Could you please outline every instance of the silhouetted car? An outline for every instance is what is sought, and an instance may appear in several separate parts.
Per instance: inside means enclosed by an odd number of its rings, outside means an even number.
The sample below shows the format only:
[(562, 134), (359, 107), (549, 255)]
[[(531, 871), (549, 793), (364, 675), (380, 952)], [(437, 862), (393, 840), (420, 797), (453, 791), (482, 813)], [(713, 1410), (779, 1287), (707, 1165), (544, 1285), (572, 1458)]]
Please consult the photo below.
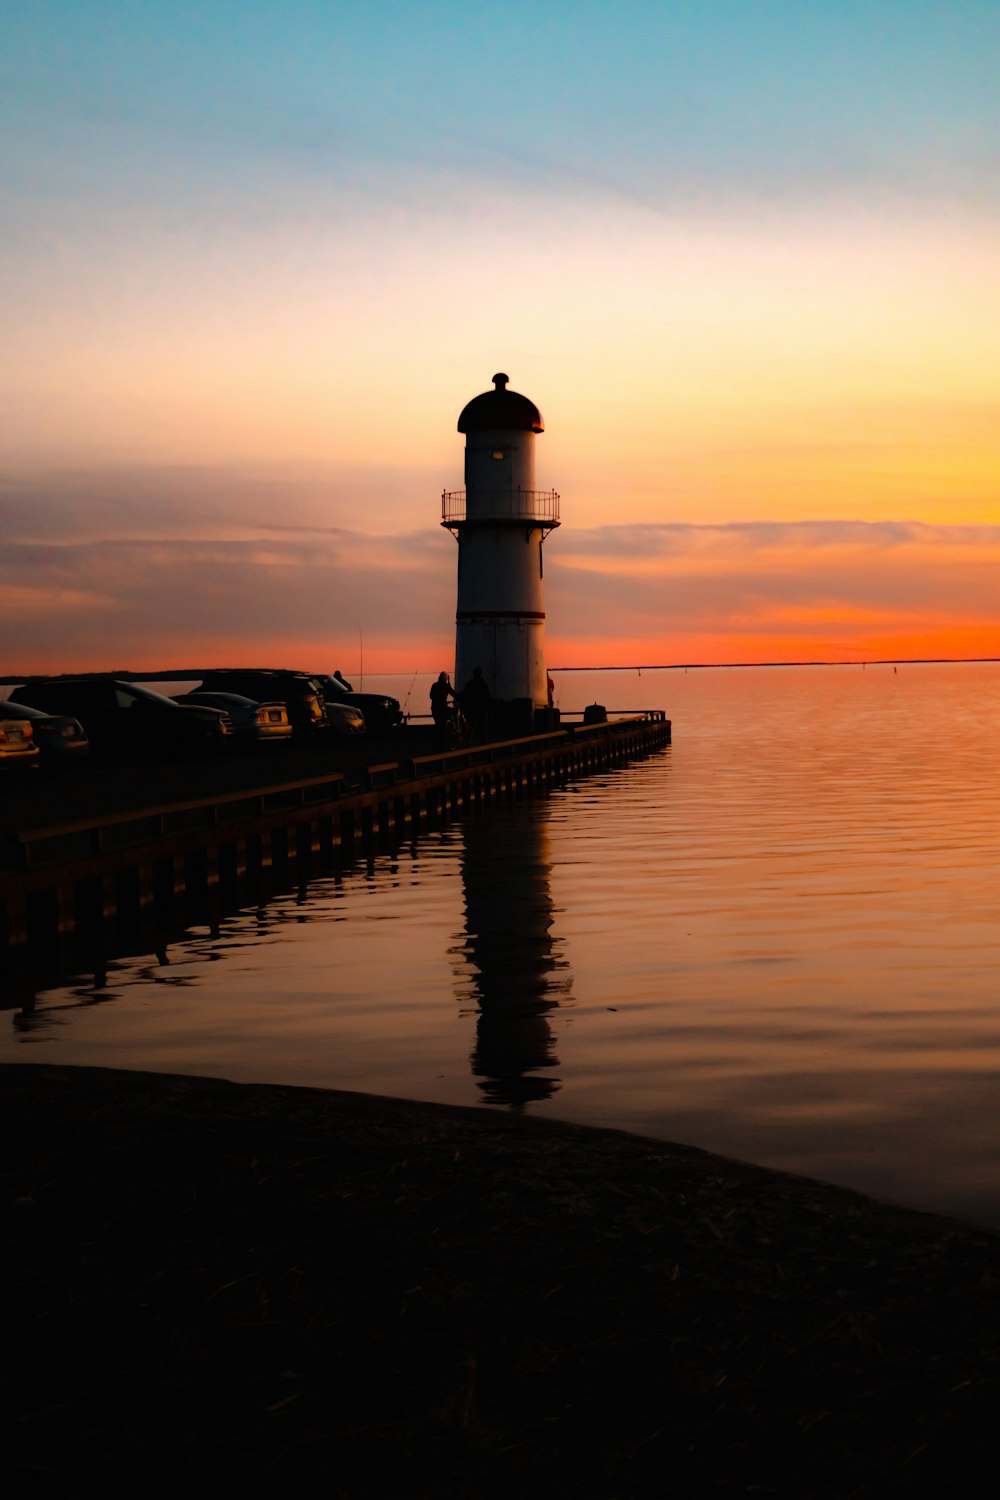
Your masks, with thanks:
[(39, 750), (34, 741), (33, 728), (29, 718), (23, 717), (0, 720), (0, 774), (19, 769), (36, 768), (39, 762)]
[(281, 701), (285, 703), (295, 734), (300, 737), (309, 737), (328, 728), (322, 698), (315, 684), (304, 674), (291, 671), (256, 669), (215, 669), (205, 674), (199, 691), (236, 693), (258, 701)]
[(9, 721), (28, 720), (32, 727), (34, 741), (38, 748), (42, 768), (46, 770), (58, 770), (83, 761), (88, 757), (90, 748), (89, 741), (80, 723), (74, 717), (47, 713), (39, 709), (10, 700), (2, 700), (0, 704), (0, 729)]
[(288, 744), (294, 733), (286, 705), (283, 701), (260, 702), (240, 694), (229, 692), (212, 692), (199, 689), (184, 695), (174, 695), (175, 701), (182, 705), (204, 704), (226, 712), (231, 719), (235, 741), (238, 745), (255, 747), (267, 745)]
[(309, 673), (309, 677), (318, 687), (326, 704), (351, 704), (362, 712), (369, 733), (383, 733), (401, 723), (403, 716), (398, 699), (387, 695), (348, 690), (338, 678), (329, 674), (319, 674)]
[(331, 703), (324, 700), (324, 710), (329, 727), (333, 733), (339, 735), (366, 733), (366, 722), (360, 710), (352, 704)]
[(171, 757), (186, 757), (209, 753), (232, 743), (232, 725), (226, 713), (206, 705), (180, 705), (165, 696), (131, 682), (100, 675), (31, 679), (17, 688), (18, 699), (49, 713), (70, 715), (79, 720), (87, 734), (95, 753)]

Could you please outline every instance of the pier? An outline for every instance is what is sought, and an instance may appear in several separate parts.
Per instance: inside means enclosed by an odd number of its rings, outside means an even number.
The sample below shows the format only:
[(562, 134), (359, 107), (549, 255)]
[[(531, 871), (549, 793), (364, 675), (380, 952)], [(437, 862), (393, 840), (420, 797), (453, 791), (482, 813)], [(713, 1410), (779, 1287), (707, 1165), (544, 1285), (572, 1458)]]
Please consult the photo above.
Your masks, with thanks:
[[(65, 821), (42, 820), (9, 831), (0, 849), (0, 958), (8, 968), (53, 955), (77, 942), (100, 951), (114, 930), (144, 933), (150, 943), (194, 920), (215, 921), (225, 912), (298, 886), (339, 858), (348, 859), (404, 838), (425, 823), (497, 797), (527, 795), (669, 745), (672, 725), (661, 710), (649, 710), (601, 723), (565, 725), (550, 732), (442, 752), (381, 758), (378, 752), (408, 746), (407, 733), (354, 750), (355, 765), (317, 775), (264, 780), (260, 784), (153, 801)], [(153, 767), (141, 775), (152, 793), (158, 779)], [(416, 731), (416, 746), (427, 743)]]

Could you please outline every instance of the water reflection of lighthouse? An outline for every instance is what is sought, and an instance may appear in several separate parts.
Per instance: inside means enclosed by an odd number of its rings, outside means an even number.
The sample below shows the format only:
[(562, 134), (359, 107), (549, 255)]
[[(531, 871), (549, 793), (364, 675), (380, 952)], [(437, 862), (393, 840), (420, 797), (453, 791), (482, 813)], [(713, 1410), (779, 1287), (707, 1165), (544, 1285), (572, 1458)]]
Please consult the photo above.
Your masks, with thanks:
[(569, 1000), (573, 978), (554, 934), (547, 829), (542, 811), (529, 803), (499, 804), (462, 824), (466, 936), (462, 949), (468, 966), (463, 990), (479, 1011), (471, 1067), (487, 1102), (519, 1106), (548, 1097), (561, 1086), (551, 1070), (559, 1065), (548, 1015)]

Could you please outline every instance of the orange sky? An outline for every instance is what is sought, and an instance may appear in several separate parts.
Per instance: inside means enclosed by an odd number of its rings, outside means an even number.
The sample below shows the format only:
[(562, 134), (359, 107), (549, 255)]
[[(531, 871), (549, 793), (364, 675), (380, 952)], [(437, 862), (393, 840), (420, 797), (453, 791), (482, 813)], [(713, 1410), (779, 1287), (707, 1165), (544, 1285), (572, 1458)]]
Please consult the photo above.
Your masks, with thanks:
[[(346, 8), (244, 6), (238, 44), (214, 9), (192, 50), (166, 12), (141, 28), (126, 5), (99, 35), (65, 0), (54, 0), (47, 18), (26, 11), (12, 31), (10, 219), (0, 240), (5, 358), (0, 376), (0, 638), (8, 671), (207, 661), (346, 663), (363, 640), (366, 670), (436, 669), (452, 650), (455, 544), (438, 526), (440, 491), (463, 482), (457, 412), (501, 368), (544, 412), (537, 480), (562, 492), (563, 527), (545, 544), (550, 656), (557, 663), (1000, 655), (994, 582), (1000, 539), (1000, 227), (995, 194), (997, 15), (974, 4), (940, 26), (925, 8), (894, 5), (892, 69), (881, 54), (886, 35), (821, 2), (791, 30), (766, 6), (733, 54), (712, 8), (628, 6), (612, 39), (593, 15), (553, 5), (553, 37), (535, 35), (500, 89), (484, 74), (499, 43), (431, 4), (418, 31), (402, 11), (391, 43)], [(408, 71), (419, 57), (442, 65), (457, 94), (448, 106)], [(620, 62), (613, 76), (592, 61), (611, 45)]]

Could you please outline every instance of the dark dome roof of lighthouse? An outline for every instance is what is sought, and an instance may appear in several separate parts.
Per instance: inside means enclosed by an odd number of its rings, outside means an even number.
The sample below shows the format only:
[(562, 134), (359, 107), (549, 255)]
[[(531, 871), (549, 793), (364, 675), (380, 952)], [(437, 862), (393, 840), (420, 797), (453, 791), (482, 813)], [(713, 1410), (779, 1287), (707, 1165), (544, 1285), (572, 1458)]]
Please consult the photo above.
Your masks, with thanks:
[(469, 402), (462, 411), (458, 420), (458, 431), (464, 433), (485, 429), (516, 429), (538, 432), (545, 430), (540, 410), (527, 398), (516, 392), (506, 389), (508, 378), (507, 374), (499, 373), (493, 376), (494, 390), (482, 393)]

